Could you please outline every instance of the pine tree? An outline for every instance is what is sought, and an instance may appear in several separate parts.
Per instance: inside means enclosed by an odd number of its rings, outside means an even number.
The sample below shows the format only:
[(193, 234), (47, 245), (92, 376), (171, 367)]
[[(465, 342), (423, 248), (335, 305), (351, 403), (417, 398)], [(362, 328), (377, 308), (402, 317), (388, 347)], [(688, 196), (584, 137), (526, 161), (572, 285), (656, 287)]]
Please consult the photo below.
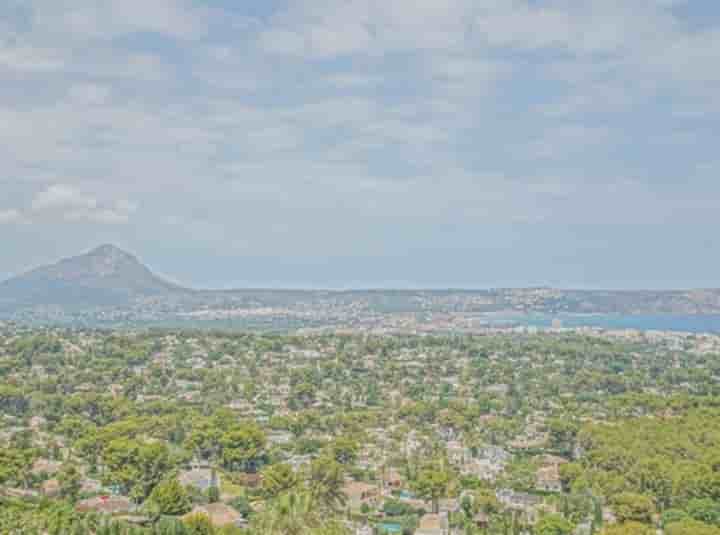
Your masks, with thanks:
[(186, 513), (190, 510), (190, 499), (185, 490), (175, 478), (171, 478), (158, 484), (153, 490), (150, 496), (150, 502), (156, 507), (159, 514), (177, 516)]

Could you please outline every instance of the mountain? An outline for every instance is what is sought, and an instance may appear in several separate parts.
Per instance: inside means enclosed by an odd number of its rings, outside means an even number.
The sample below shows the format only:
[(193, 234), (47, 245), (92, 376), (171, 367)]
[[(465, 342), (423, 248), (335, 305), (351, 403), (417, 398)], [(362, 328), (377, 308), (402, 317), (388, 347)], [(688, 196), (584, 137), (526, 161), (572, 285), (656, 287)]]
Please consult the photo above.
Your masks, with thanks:
[(552, 315), (720, 315), (720, 289), (663, 291), (641, 290), (628, 291), (570, 290), (547, 288), (530, 288), (471, 290), (353, 290), (343, 291), (267, 289), (191, 290), (169, 282), (156, 275), (134, 256), (111, 245), (103, 245), (85, 254), (59, 261), (55, 264), (38, 268), (0, 284), (0, 320), (62, 322), (84, 322), (203, 321), (217, 318), (251, 327), (304, 326), (373, 324), (378, 317), (391, 318), (395, 315), (427, 317), (431, 323), (436, 318), (461, 316), (483, 320), (483, 316)]
[(153, 273), (134, 256), (112, 245), (102, 245), (83, 255), (61, 260), (55, 264), (41, 267), (6, 281), (0, 284), (0, 309), (46, 306), (74, 307), (123, 306), (144, 299), (161, 299), (190, 293), (191, 291), (164, 280)]

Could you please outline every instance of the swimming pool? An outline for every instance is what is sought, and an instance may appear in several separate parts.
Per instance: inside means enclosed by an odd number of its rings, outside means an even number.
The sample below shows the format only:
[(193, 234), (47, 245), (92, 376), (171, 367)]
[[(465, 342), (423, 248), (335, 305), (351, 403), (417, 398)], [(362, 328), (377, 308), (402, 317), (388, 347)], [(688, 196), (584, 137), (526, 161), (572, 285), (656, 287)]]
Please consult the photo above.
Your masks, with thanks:
[(385, 534), (398, 534), (402, 533), (402, 525), (395, 523), (389, 523), (385, 522), (387, 523), (382, 523), (378, 524), (378, 528), (380, 529), (380, 533)]

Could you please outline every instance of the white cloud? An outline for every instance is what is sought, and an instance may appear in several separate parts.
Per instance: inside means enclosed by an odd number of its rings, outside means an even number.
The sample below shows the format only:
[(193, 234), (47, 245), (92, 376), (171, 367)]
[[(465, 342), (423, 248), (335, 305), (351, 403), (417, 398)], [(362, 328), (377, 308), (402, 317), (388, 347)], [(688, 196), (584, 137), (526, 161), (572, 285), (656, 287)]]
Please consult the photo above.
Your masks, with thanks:
[(39, 73), (57, 71), (61, 69), (65, 66), (65, 62), (63, 58), (54, 51), (37, 47), (36, 48), (24, 46), (19, 47), (3, 46), (0, 41), (0, 66), (17, 71), (37, 72)]
[(111, 94), (110, 88), (97, 84), (76, 84), (71, 87), (68, 92), (69, 96), (80, 104), (99, 105), (107, 102)]
[(521, 155), (526, 155), (532, 158), (551, 159), (567, 158), (578, 153), (592, 153), (600, 147), (605, 147), (610, 137), (610, 133), (606, 128), (598, 127), (590, 127), (579, 124), (564, 124), (545, 130), (541, 135), (523, 147)]
[(101, 208), (89, 210), (76, 210), (65, 213), (64, 218), (69, 221), (85, 221), (103, 224), (115, 225), (128, 223), (132, 214), (136, 209), (129, 210), (125, 205), (118, 204), (109, 208)]
[(93, 198), (87, 196), (78, 191), (71, 186), (59, 184), (60, 185), (53, 185), (38, 193), (32, 201), (32, 210), (37, 211), (63, 209), (94, 209), (97, 205), (97, 201)]
[(326, 77), (326, 81), (339, 88), (349, 89), (350, 88), (365, 88), (377, 86), (382, 82), (382, 77), (375, 75), (369, 75), (349, 73), (343, 73), (339, 74), (336, 74)]
[(41, 0), (34, 0), (35, 11), (34, 30), (47, 36), (63, 37), (72, 41), (95, 39), (106, 40), (137, 32), (153, 32), (176, 38), (185, 39), (201, 37), (206, 31), (206, 13), (193, 7), (191, 3), (180, 0), (154, 0), (150, 2), (142, 0), (124, 0), (120, 1), (108, 0), (97, 1), (91, 0), (79, 0), (71, 3), (59, 2), (48, 3)]
[(57, 218), (67, 221), (86, 221), (104, 224), (123, 224), (129, 222), (131, 216), (137, 209), (137, 205), (126, 200), (122, 200), (111, 203), (100, 202), (94, 197), (86, 194), (71, 186), (63, 184), (51, 186), (37, 194), (32, 201), (31, 208), (34, 213), (41, 217)]
[(309, 29), (308, 33), (310, 50), (313, 54), (322, 57), (330, 57), (349, 54), (369, 49), (372, 38), (367, 29), (361, 25), (357, 24), (351, 24), (339, 27), (323, 25), (317, 25)]
[[(625, 174), (623, 167), (632, 166), (641, 182), (673, 181), (672, 173), (714, 156), (710, 140), (720, 113), (718, 70), (711, 68), (720, 54), (717, 23), (707, 20), (697, 30), (653, 0), (444, 0), (293, 0), (264, 15), (236, 16), (248, 3), (238, 3), (226, 12), (197, 11), (188, 1), (90, 0), (55, 2), (28, 0), (35, 12), (32, 23), (13, 32), (12, 47), (0, 47), (0, 160), (14, 197), (1, 185), (5, 206), (28, 208), (2, 212), (2, 221), (31, 221), (51, 233), (57, 223), (98, 224), (148, 228), (163, 220), (192, 225), (191, 240), (230, 240), (236, 228), (254, 228), (243, 240), (267, 255), (329, 247), (352, 253), (353, 244), (369, 237), (382, 242), (384, 229), (396, 228), (410, 239), (423, 240), (422, 230), (437, 222), (470, 229), (475, 224), (547, 220), (601, 223), (605, 216), (595, 199), (613, 200), (608, 188), (587, 185)], [(642, 187), (622, 187), (624, 222), (642, 218), (629, 211), (634, 204), (647, 219), (661, 220), (661, 202), (649, 202)], [(142, 199), (142, 209), (122, 199)], [(652, 138), (667, 133), (665, 146)]]
[(306, 50), (306, 41), (304, 37), (298, 33), (293, 31), (282, 29), (270, 29), (259, 36), (259, 43), (262, 48), (271, 53), (291, 55), (303, 55)]
[(271, 27), (260, 35), (260, 45), (269, 52), (298, 55), (307, 54), (320, 57), (329, 57), (360, 53), (378, 55), (387, 50), (437, 49), (446, 50), (455, 47), (463, 41), (467, 22), (466, 15), (473, 3), (467, 0), (448, 0), (442, 3), (431, 0), (398, 0), (391, 2), (376, 0), (352, 0), (340, 3), (330, 0), (303, 0), (289, 5), (287, 10), (277, 14)]
[(22, 214), (17, 210), (12, 209), (8, 210), (0, 210), (0, 225), (5, 224), (20, 223), (23, 219)]

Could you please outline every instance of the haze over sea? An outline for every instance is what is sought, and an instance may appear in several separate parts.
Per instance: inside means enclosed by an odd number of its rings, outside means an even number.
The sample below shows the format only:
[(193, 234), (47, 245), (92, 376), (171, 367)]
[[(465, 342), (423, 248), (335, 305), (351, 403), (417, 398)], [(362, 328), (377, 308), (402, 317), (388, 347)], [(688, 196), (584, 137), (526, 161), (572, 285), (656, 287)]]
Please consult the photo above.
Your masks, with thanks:
[(551, 327), (553, 319), (561, 319), (563, 327), (569, 328), (582, 327), (594, 327), (608, 329), (635, 329), (644, 331), (657, 330), (696, 333), (720, 333), (720, 315), (589, 315), (560, 315), (556, 316), (544, 315), (534, 315), (510, 317), (491, 317), (487, 319), (491, 326), (504, 326), (511, 325), (524, 326)]

